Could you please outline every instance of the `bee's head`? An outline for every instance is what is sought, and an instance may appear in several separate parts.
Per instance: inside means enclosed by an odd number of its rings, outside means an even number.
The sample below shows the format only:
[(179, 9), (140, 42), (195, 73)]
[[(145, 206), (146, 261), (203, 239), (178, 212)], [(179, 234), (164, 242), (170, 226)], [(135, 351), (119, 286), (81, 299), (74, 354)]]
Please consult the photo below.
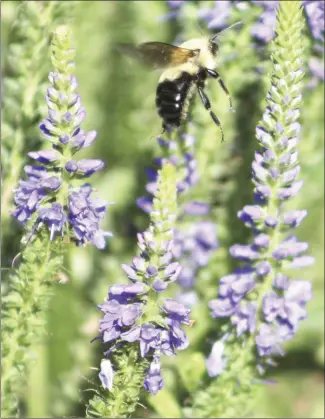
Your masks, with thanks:
[(237, 22), (232, 25), (224, 29), (209, 39), (209, 50), (213, 56), (216, 56), (218, 52), (219, 49), (218, 44), (218, 38), (230, 29), (234, 27), (242, 24), (242, 22)]
[(219, 48), (216, 37), (214, 37), (209, 40), (209, 44), (208, 47), (210, 52), (214, 57), (217, 56), (217, 55)]

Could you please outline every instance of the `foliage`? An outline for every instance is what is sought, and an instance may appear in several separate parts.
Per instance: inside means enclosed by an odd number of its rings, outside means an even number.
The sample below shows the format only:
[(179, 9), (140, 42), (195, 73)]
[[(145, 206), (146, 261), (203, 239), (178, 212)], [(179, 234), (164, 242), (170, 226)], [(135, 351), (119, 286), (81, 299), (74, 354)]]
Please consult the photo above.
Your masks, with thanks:
[[(322, 1), (302, 2), (303, 14), (298, 13), (300, 2), (281, 2), (280, 34), (275, 40), (276, 2), (195, 1), (73, 2), (6, 1), (2, 3), (3, 97), (2, 130), (3, 186), (2, 204), (3, 316), (2, 347), (2, 417), (71, 417), (277, 417), (321, 417), (323, 408), (324, 330), (324, 234), (323, 156), (324, 138), (324, 86), (321, 67), (323, 56)], [(236, 214), (244, 207), (253, 204), (252, 165), (258, 146), (254, 131), (265, 117), (265, 97), (282, 106), (283, 90), (274, 91), (278, 78), (288, 78), (289, 90), (297, 85), (301, 90), (301, 100), (293, 103), (295, 109), (299, 106), (300, 139), (291, 151), (299, 153), (300, 177), (305, 183), (295, 198), (286, 201), (286, 211), (306, 210), (308, 214), (295, 231), (298, 243), (309, 243), (308, 252), (316, 261), (309, 269), (298, 268), (297, 277), (312, 282), (313, 296), (306, 307), (307, 315), (294, 338), (284, 344), (285, 356), (273, 358), (274, 368), (266, 368), (266, 376), (258, 377), (255, 334), (244, 349), (241, 344), (249, 334), (237, 338), (235, 326), (227, 318), (212, 319), (208, 305), (217, 295), (220, 280), (239, 266), (229, 250), (234, 244), (251, 245), (255, 230), (248, 229)], [(68, 26), (74, 40), (77, 86), (88, 116), (83, 122), (84, 132), (98, 131), (93, 147), (78, 150), (77, 159), (88, 161), (97, 155), (108, 165), (91, 178), (92, 188), (107, 202), (114, 202), (101, 222), (102, 231), (111, 230), (114, 235), (103, 250), (68, 242), (75, 232), (65, 223), (63, 241), (57, 228), (53, 237), (48, 218), (36, 228), (27, 245), (22, 243), (22, 253), (18, 255), (22, 232), (10, 215), (13, 205), (13, 192), (30, 151), (38, 158), (51, 143), (39, 141), (38, 126), (46, 116), (46, 78), (51, 68), (50, 45), (53, 30), (62, 24)], [(170, 179), (170, 188), (178, 187), (174, 259), (186, 267), (181, 276), (158, 295), (158, 300), (175, 299), (191, 308), (191, 327), (185, 327), (190, 345), (175, 356), (161, 356), (156, 340), (144, 359), (139, 352), (140, 341), (128, 342), (103, 356), (103, 352), (112, 349), (113, 343), (91, 342), (97, 335), (103, 313), (97, 307), (107, 295), (107, 289), (121, 290), (127, 283), (120, 265), (137, 255), (137, 233), (146, 230), (153, 217), (139, 203), (139, 196), (151, 205), (159, 170), (167, 160), (175, 166), (177, 183)], [(222, 122), (226, 142), (221, 143), (219, 131), (196, 96), (191, 105), (188, 120), (180, 132), (162, 136), (164, 141), (155, 141), (161, 132), (161, 121), (155, 110), (155, 90), (160, 73), (149, 70), (119, 53), (115, 44), (154, 41), (176, 43), (213, 33), (239, 21), (243, 23), (219, 37), (220, 54), (217, 68), (230, 92), (236, 112), (230, 112), (227, 98), (214, 80), (209, 80), (206, 89), (214, 111)], [(64, 152), (59, 164), (61, 173), (65, 176), (65, 192), (83, 184), (79, 173), (67, 176), (64, 159), (76, 160)], [(303, 84), (290, 84), (290, 72), (300, 69), (301, 59), (305, 62)], [(50, 206), (56, 199), (65, 204), (62, 190), (40, 205)], [(136, 279), (152, 286), (156, 277), (145, 278), (146, 272), (141, 270)], [(165, 387), (153, 395), (144, 390), (161, 387), (161, 378)], [(38, 215), (36, 211), (26, 227), (29, 232)], [(221, 374), (211, 378), (211, 362)], [(103, 358), (111, 364), (113, 376), (107, 363), (99, 370)], [(46, 167), (57, 175), (56, 163)], [(289, 273), (283, 262), (276, 269)], [(193, 214), (199, 208), (206, 208), (205, 214)], [(296, 42), (295, 56), (288, 52)], [(105, 371), (108, 375), (102, 380), (97, 376)], [(58, 68), (63, 57), (53, 64)], [(302, 37), (297, 38), (302, 25)]]

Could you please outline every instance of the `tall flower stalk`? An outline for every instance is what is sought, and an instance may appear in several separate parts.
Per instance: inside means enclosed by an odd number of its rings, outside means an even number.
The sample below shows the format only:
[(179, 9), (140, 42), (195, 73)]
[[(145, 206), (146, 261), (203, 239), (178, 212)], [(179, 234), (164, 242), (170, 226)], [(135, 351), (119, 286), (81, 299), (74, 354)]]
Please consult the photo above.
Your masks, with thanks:
[[(3, 301), (2, 320), (2, 417), (11, 417), (18, 413), (18, 405), (21, 392), (25, 385), (26, 370), (31, 366), (33, 356), (33, 349), (44, 336), (46, 312), (55, 283), (58, 279), (63, 262), (63, 255), (69, 241), (74, 241), (79, 245), (90, 243), (101, 249), (105, 247), (105, 236), (111, 234), (100, 230), (99, 223), (106, 210), (106, 204), (100, 200), (91, 198), (92, 188), (90, 184), (79, 184), (81, 180), (104, 167), (103, 160), (93, 159), (74, 160), (74, 154), (81, 149), (90, 146), (96, 137), (96, 132), (85, 132), (80, 126), (85, 116), (85, 111), (81, 104), (80, 96), (76, 93), (77, 81), (73, 74), (75, 50), (71, 46), (71, 32), (67, 26), (59, 26), (54, 33), (51, 46), (53, 70), (49, 75), (51, 84), (47, 92), (48, 117), (41, 123), (40, 128), (44, 138), (51, 143), (52, 148), (27, 153), (37, 164), (28, 165), (23, 168), (28, 178), (20, 180), (14, 196), (16, 208), (11, 214), (26, 228), (25, 246), (22, 252), (19, 266), (12, 274)], [(67, 236), (62, 240), (63, 235)]]
[[(177, 261), (181, 261), (183, 267), (178, 277), (178, 282), (184, 290), (190, 290), (194, 288), (196, 278), (199, 270), (207, 265), (212, 252), (218, 247), (217, 233), (215, 224), (206, 219), (210, 211), (210, 207), (209, 203), (193, 198), (193, 191), (198, 184), (200, 177), (197, 169), (197, 165), (195, 143), (195, 137), (186, 131), (180, 134), (172, 134), (170, 139), (158, 138), (158, 142), (163, 156), (154, 159), (156, 166), (160, 167), (167, 161), (175, 166), (177, 174), (177, 190), (179, 203), (178, 210), (173, 249), (172, 250), (173, 256)], [(145, 189), (150, 193), (153, 194), (157, 186), (157, 170), (149, 167), (147, 170), (148, 182)], [(152, 207), (152, 196), (146, 196), (138, 199), (137, 203), (140, 208), (146, 212), (150, 211)]]
[(231, 274), (221, 278), (217, 298), (209, 303), (213, 317), (223, 320), (221, 340), (216, 343), (207, 362), (209, 376), (219, 375), (208, 388), (194, 396), (192, 413), (194, 417), (232, 417), (245, 413), (252, 390), (256, 368), (262, 373), (267, 366), (272, 364), (273, 356), (284, 354), (282, 344), (293, 338), (299, 324), (307, 315), (305, 305), (311, 298), (311, 285), (308, 281), (289, 278), (289, 270), (309, 266), (313, 261), (313, 257), (304, 255), (308, 247), (307, 243), (301, 242), (291, 233), (291, 229), (297, 227), (308, 213), (304, 210), (286, 210), (285, 202), (296, 196), (302, 185), (302, 181), (297, 180), (300, 170), (297, 147), (300, 127), (298, 120), (300, 112), (303, 71), (303, 49), (301, 35), (304, 24), (300, 2), (282, 1), (279, 6), (277, 16), (276, 36), (272, 46), (273, 69), (271, 79), (271, 87), (267, 96), (268, 104), (262, 119), (256, 130), (256, 135), (260, 146), (252, 165), (255, 205), (245, 206), (237, 215), (252, 231), (254, 236), (252, 245), (233, 245), (230, 250), (231, 256), (243, 262), (242, 266)]
[(154, 395), (164, 386), (160, 361), (161, 355), (174, 356), (177, 350), (184, 350), (189, 344), (182, 325), (190, 325), (189, 309), (171, 298), (164, 298), (164, 292), (170, 283), (175, 281), (181, 269), (180, 263), (172, 262), (172, 247), (177, 210), (176, 199), (176, 176), (175, 169), (168, 161), (158, 173), (157, 186), (154, 196), (149, 228), (143, 233), (138, 233), (138, 245), (141, 255), (134, 258), (131, 265), (124, 264), (122, 267), (131, 283), (110, 286), (107, 300), (98, 308), (104, 313), (100, 325), (100, 338), (107, 347), (105, 354), (107, 358), (102, 360), (99, 377), (103, 387), (108, 390), (107, 394), (96, 395), (91, 401), (88, 410), (88, 415), (102, 417), (126, 417), (132, 413), (137, 405), (142, 387)]
[(91, 198), (92, 190), (91, 185), (87, 183), (80, 185), (80, 181), (103, 169), (105, 164), (101, 159), (85, 159), (77, 160), (73, 157), (78, 151), (90, 146), (96, 139), (96, 131), (86, 132), (81, 128), (81, 124), (85, 118), (86, 113), (77, 90), (77, 78), (73, 75), (75, 50), (71, 46), (71, 33), (67, 26), (59, 26), (55, 32), (52, 42), (52, 63), (55, 70), (49, 74), (50, 86), (47, 91), (46, 98), (48, 109), (48, 117), (44, 119), (40, 125), (40, 129), (43, 136), (51, 145), (51, 149), (29, 152), (28, 156), (40, 164), (25, 166), (24, 170), (27, 176), (27, 180), (20, 180), (14, 196), (16, 207), (12, 214), (22, 224), (30, 223), (31, 231), (29, 237), (36, 232), (40, 225), (46, 225), (50, 232), (50, 240), (54, 239), (57, 234), (66, 234), (79, 245), (89, 242), (101, 249), (105, 247), (105, 236), (110, 235), (100, 229), (99, 223), (106, 210), (106, 203), (99, 200)]
[(64, 16), (65, 20), (71, 13), (71, 6), (67, 7), (63, 2), (51, 1), (42, 2), (21, 2), (18, 7), (16, 22), (10, 34), (11, 43), (5, 63), (4, 68), (5, 77), (3, 83), (4, 94), (3, 98), (2, 125), (2, 158), (4, 185), (2, 196), (3, 236), (8, 232), (9, 213), (13, 205), (13, 189), (17, 182), (25, 161), (24, 153), (35, 143), (35, 124), (40, 121), (43, 110), (40, 99), (45, 89), (47, 75), (50, 65), (44, 58), (49, 44), (53, 25)]

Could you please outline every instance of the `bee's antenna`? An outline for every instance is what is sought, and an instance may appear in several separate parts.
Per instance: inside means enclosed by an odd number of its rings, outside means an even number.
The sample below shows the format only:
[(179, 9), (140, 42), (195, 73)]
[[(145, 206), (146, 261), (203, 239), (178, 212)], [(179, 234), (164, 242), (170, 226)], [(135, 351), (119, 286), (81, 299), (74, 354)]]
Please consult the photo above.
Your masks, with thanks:
[(241, 21), (239, 21), (235, 23), (224, 29), (215, 35), (212, 39), (213, 41), (217, 39), (219, 36), (223, 34), (230, 29), (231, 29), (236, 26), (240, 25), (244, 22)]

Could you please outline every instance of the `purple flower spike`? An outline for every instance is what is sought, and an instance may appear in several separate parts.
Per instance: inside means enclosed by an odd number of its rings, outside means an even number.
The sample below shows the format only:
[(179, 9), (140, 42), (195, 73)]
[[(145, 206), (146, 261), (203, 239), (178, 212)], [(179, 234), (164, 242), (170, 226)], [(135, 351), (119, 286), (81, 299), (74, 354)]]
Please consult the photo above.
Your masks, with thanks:
[[(157, 178), (157, 186), (153, 202), (153, 209), (150, 215), (150, 224), (147, 230), (137, 235), (140, 252), (139, 256), (134, 257), (131, 265), (123, 264), (122, 268), (131, 283), (113, 285), (109, 288), (107, 300), (99, 307), (103, 314), (99, 329), (100, 337), (104, 343), (110, 347), (105, 353), (109, 353), (118, 347), (132, 344), (132, 350), (136, 349), (140, 356), (139, 363), (146, 363), (145, 359), (149, 360), (151, 364), (144, 381), (144, 386), (151, 394), (155, 394), (164, 386), (160, 371), (160, 355), (174, 356), (177, 350), (183, 350), (188, 347), (189, 342), (183, 329), (183, 325), (190, 325), (190, 309), (179, 302), (171, 299), (163, 299), (161, 296), (170, 283), (176, 279), (181, 269), (179, 262), (172, 262), (173, 224), (176, 218), (174, 213), (176, 205), (176, 175), (174, 179), (170, 177), (176, 172), (172, 165), (168, 164), (161, 169)], [(71, 197), (71, 213), (77, 217), (83, 214), (88, 218), (89, 210), (89, 189), (85, 189), (80, 195)], [(118, 363), (118, 356), (113, 360)]]
[[(16, 208), (12, 214), (18, 221), (24, 224), (34, 216), (35, 222), (28, 237), (31, 238), (44, 224), (50, 229), (50, 240), (54, 240), (58, 232), (62, 236), (66, 234), (79, 244), (91, 243), (101, 250), (106, 246), (105, 237), (112, 235), (100, 229), (99, 222), (105, 215), (107, 204), (89, 198), (93, 188), (88, 184), (82, 185), (78, 192), (74, 188), (74, 179), (90, 176), (104, 168), (104, 162), (99, 159), (89, 159), (75, 160), (70, 157), (79, 150), (89, 146), (95, 141), (96, 135), (95, 131), (86, 132), (80, 127), (86, 115), (85, 110), (82, 105), (80, 96), (76, 91), (78, 84), (75, 76), (69, 73), (73, 66), (74, 49), (70, 45), (70, 31), (65, 27), (59, 27), (53, 36), (53, 54), (52, 58), (53, 70), (49, 75), (51, 85), (48, 89), (45, 97), (48, 108), (48, 117), (43, 120), (39, 126), (43, 137), (52, 144), (52, 149), (28, 152), (28, 156), (36, 161), (39, 165), (24, 167), (28, 179), (20, 181), (14, 197)], [(66, 176), (68, 171), (72, 176)]]
[[(237, 213), (239, 218), (251, 230), (253, 237), (251, 244), (235, 244), (230, 247), (229, 254), (243, 263), (243, 267), (221, 278), (216, 298), (209, 302), (212, 318), (228, 318), (228, 329), (234, 331), (244, 348), (251, 334), (255, 340), (259, 367), (263, 369), (273, 355), (283, 355), (282, 344), (293, 337), (298, 330), (300, 322), (307, 317), (306, 304), (312, 297), (311, 285), (308, 281), (292, 280), (282, 271), (290, 269), (300, 269), (310, 265), (315, 261), (312, 256), (306, 255), (308, 243), (299, 241), (290, 231), (300, 225), (308, 212), (304, 210), (286, 210), (286, 202), (297, 195), (304, 183), (298, 179), (300, 172), (298, 149), (300, 131), (299, 119), (302, 96), (302, 76), (301, 61), (292, 57), (302, 46), (299, 32), (302, 26), (301, 22), (301, 10), (298, 3), (275, 2), (253, 1), (263, 7), (264, 11), (252, 29), (254, 38), (265, 42), (273, 37), (275, 21), (278, 23), (276, 47), (272, 57), (273, 68), (270, 89), (267, 95), (267, 105), (262, 118), (256, 129), (256, 135), (260, 148), (256, 151), (252, 167), (252, 179), (254, 187), (254, 204), (245, 207)], [(316, 11), (316, 3), (312, 6), (307, 6)]]
[[(179, 219), (181, 220), (190, 217), (201, 217), (196, 223), (192, 223), (190, 228), (186, 227), (185, 231), (177, 230), (174, 233), (174, 239), (170, 246), (171, 253), (175, 260), (182, 262), (182, 268), (172, 264), (166, 267), (164, 274), (164, 282), (167, 283), (177, 280), (182, 287), (187, 288), (192, 288), (200, 269), (207, 265), (214, 250), (218, 248), (217, 232), (215, 224), (201, 219), (210, 212), (210, 206), (207, 202), (193, 201), (190, 202), (185, 202), (179, 212)], [(177, 142), (158, 138), (158, 143), (165, 157), (161, 157), (154, 159), (156, 166), (160, 167), (164, 162), (168, 161), (177, 167), (182, 176), (177, 183), (177, 192), (180, 195), (192, 188), (199, 180), (197, 169), (198, 165), (195, 156), (195, 138), (189, 134), (181, 134)], [(157, 171), (152, 168), (146, 169), (148, 181), (146, 189), (151, 195), (155, 194), (157, 186)], [(153, 214), (153, 201), (152, 196), (147, 196), (137, 199), (137, 205), (146, 213)], [(166, 286), (161, 280), (157, 279), (154, 286), (159, 293)], [(154, 248), (155, 244), (153, 241), (150, 248)], [(181, 155), (179, 151), (181, 143)]]

